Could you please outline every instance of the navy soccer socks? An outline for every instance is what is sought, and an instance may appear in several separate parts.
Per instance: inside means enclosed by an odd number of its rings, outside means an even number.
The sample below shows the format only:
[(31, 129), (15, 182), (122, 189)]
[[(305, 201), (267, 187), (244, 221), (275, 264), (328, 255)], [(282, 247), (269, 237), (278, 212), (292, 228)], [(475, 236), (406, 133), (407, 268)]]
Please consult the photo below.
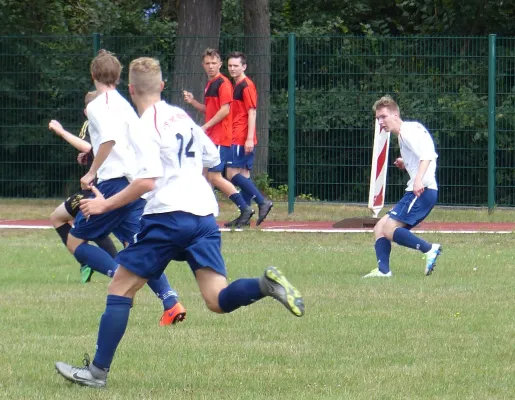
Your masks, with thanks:
[(240, 193), (243, 198), (245, 202), (248, 206), (251, 206), (252, 202), (252, 196), (248, 194), (245, 192), (241, 191)]
[(228, 197), (232, 202), (236, 204), (239, 209), (242, 210), (248, 207), (245, 201), (242, 196), (239, 192), (237, 192)]
[(247, 279), (239, 279), (233, 282), (227, 287), (220, 291), (218, 299), (219, 305), (224, 313), (229, 313), (243, 306), (247, 306), (264, 297), (260, 289), (258, 278)]
[(106, 236), (106, 237), (98, 239), (94, 241), (97, 245), (99, 247), (106, 251), (112, 258), (116, 257), (118, 251), (115, 246), (113, 242), (109, 236)]
[(385, 274), (390, 271), (390, 266), (389, 261), (390, 263), (391, 244), (390, 240), (386, 239), (384, 236), (375, 241), (375, 249), (378, 267), (379, 271)]
[(93, 362), (96, 367), (106, 370), (109, 369), (118, 345), (124, 334), (127, 326), (131, 308), (133, 302), (131, 298), (114, 295), (107, 295), (106, 308), (101, 318), (97, 341), (97, 350)]
[(393, 237), (393, 241), (398, 244), (402, 246), (410, 248), (416, 250), (420, 250), (421, 252), (425, 253), (431, 250), (432, 245), (424, 240), (416, 236), (406, 228), (397, 228), (394, 232)]
[(258, 205), (264, 204), (264, 197), (251, 180), (238, 173), (231, 179), (231, 183), (232, 183), (236, 186), (240, 187), (242, 192), (254, 199)]
[(156, 279), (155, 278), (148, 281), (147, 284), (163, 303), (164, 310), (169, 310), (177, 304), (178, 300), (178, 296), (176, 292), (172, 289), (165, 274), (163, 273), (160, 278)]
[(118, 265), (110, 255), (105, 250), (87, 243), (81, 243), (76, 249), (74, 253), (75, 258), (83, 265), (87, 265), (94, 270), (107, 276), (112, 277)]

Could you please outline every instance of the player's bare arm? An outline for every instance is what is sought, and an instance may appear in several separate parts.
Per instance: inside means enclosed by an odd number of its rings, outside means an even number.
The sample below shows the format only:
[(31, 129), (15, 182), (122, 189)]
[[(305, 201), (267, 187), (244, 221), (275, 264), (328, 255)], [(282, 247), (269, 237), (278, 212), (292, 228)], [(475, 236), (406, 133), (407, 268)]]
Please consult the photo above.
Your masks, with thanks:
[(187, 91), (183, 91), (183, 95), (185, 103), (191, 104), (194, 108), (203, 113), (205, 113), (206, 108), (205, 105), (197, 101), (194, 97), (192, 93)]
[(91, 149), (91, 144), (84, 140), (80, 138), (65, 130), (60, 123), (56, 120), (51, 120), (49, 124), (49, 130), (52, 130), (58, 136), (59, 136), (65, 140), (79, 151), (84, 153), (88, 153)]
[(230, 105), (229, 103), (221, 106), (221, 107), (218, 111), (210, 120), (205, 123), (202, 127), (203, 130), (206, 131), (222, 121), (225, 118), (229, 115), (230, 111)]
[(80, 181), (82, 189), (89, 189), (93, 181), (98, 170), (107, 158), (115, 144), (115, 141), (111, 140), (103, 143), (99, 146), (98, 151), (89, 170), (87, 174), (82, 177)]
[(421, 160), (419, 166), (416, 177), (415, 176), (413, 187), (413, 192), (417, 197), (421, 195), (424, 191), (424, 187), (422, 181), (431, 161), (429, 160)]
[(256, 130), (256, 109), (251, 107), (248, 111), (248, 130), (247, 137), (245, 143), (245, 153), (251, 153), (254, 149), (254, 137)]
[(106, 200), (96, 187), (90, 187), (96, 198), (80, 200), (80, 209), (87, 218), (88, 216), (102, 214), (108, 211), (122, 207), (136, 200), (146, 193), (154, 189), (155, 185), (155, 178), (139, 178), (131, 182), (125, 189)]

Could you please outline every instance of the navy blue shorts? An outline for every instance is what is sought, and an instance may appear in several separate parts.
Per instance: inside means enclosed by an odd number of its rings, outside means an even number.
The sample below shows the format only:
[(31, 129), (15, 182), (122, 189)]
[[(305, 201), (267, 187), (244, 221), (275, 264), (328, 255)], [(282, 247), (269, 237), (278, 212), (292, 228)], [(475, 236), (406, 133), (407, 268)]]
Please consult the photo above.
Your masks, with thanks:
[[(139, 230), (139, 222), (145, 206), (146, 200), (139, 199), (125, 206), (100, 215), (93, 215), (87, 221), (81, 210), (77, 215), (70, 233), (75, 237), (88, 241), (104, 237), (112, 233), (123, 243), (132, 243), (134, 236)], [(104, 181), (97, 185), (97, 189), (103, 194), (105, 198), (109, 198), (123, 190), (129, 183), (126, 178), (117, 178)]]
[(119, 253), (115, 261), (137, 275), (146, 279), (157, 278), (163, 273), (170, 261), (187, 261), (192, 271), (208, 267), (226, 277), (226, 268), (221, 252), (221, 234), (214, 215), (204, 216), (198, 216), (180, 211), (165, 213), (144, 215), (141, 220), (141, 228), (133, 243)]
[(232, 145), (232, 152), (233, 156), (232, 163), (229, 167), (234, 168), (242, 168), (251, 171), (252, 169), (254, 158), (254, 151), (249, 153), (245, 153), (245, 146), (237, 145)]
[(393, 219), (407, 224), (410, 229), (414, 227), (424, 220), (434, 207), (436, 203), (438, 195), (438, 190), (426, 188), (420, 197), (416, 197), (413, 192), (406, 192), (402, 199), (388, 212), (389, 217)]
[(209, 168), (208, 172), (218, 172), (223, 173), (224, 170), (226, 166), (232, 166), (232, 157), (233, 159), (232, 152), (232, 148), (227, 146), (220, 146), (218, 145), (216, 146), (219, 152), (221, 163), (216, 166), (212, 168)]

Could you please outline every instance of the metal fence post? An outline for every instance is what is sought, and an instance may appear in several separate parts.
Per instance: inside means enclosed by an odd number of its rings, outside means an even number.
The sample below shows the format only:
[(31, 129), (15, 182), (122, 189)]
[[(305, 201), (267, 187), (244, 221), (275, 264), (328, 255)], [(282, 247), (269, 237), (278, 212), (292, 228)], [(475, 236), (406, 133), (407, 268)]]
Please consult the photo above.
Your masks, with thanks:
[(496, 122), (495, 118), (496, 110), (496, 34), (489, 34), (489, 51), (488, 74), (488, 207), (489, 213), (493, 212), (495, 204), (495, 136)]
[(294, 212), (295, 193), (295, 79), (295, 33), (289, 33), (288, 36), (288, 213), (290, 214)]
[(93, 57), (96, 57), (97, 54), (100, 49), (101, 43), (100, 39), (101, 37), (100, 33), (93, 33)]

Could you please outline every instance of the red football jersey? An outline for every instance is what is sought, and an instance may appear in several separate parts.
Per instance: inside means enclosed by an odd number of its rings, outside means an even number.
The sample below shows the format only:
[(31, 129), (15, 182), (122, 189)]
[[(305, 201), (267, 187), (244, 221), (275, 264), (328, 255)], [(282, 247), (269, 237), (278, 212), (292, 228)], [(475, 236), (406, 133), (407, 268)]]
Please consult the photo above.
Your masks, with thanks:
[[(218, 112), (223, 105), (231, 103), (233, 99), (232, 92), (232, 86), (229, 80), (222, 74), (219, 74), (208, 82), (205, 89), (204, 103), (206, 107), (205, 120), (207, 122)], [(232, 122), (231, 113), (222, 120), (222, 121), (211, 128), (207, 129), (207, 134), (215, 145), (229, 146), (230, 147), (232, 143)]]
[[(248, 135), (248, 111), (252, 108), (257, 109), (257, 91), (253, 82), (247, 77), (246, 77), (235, 85), (233, 93), (233, 102), (231, 106), (231, 110), (233, 126), (232, 139), (232, 144), (244, 146)], [(255, 129), (254, 132), (254, 144), (257, 144), (257, 137)]]

